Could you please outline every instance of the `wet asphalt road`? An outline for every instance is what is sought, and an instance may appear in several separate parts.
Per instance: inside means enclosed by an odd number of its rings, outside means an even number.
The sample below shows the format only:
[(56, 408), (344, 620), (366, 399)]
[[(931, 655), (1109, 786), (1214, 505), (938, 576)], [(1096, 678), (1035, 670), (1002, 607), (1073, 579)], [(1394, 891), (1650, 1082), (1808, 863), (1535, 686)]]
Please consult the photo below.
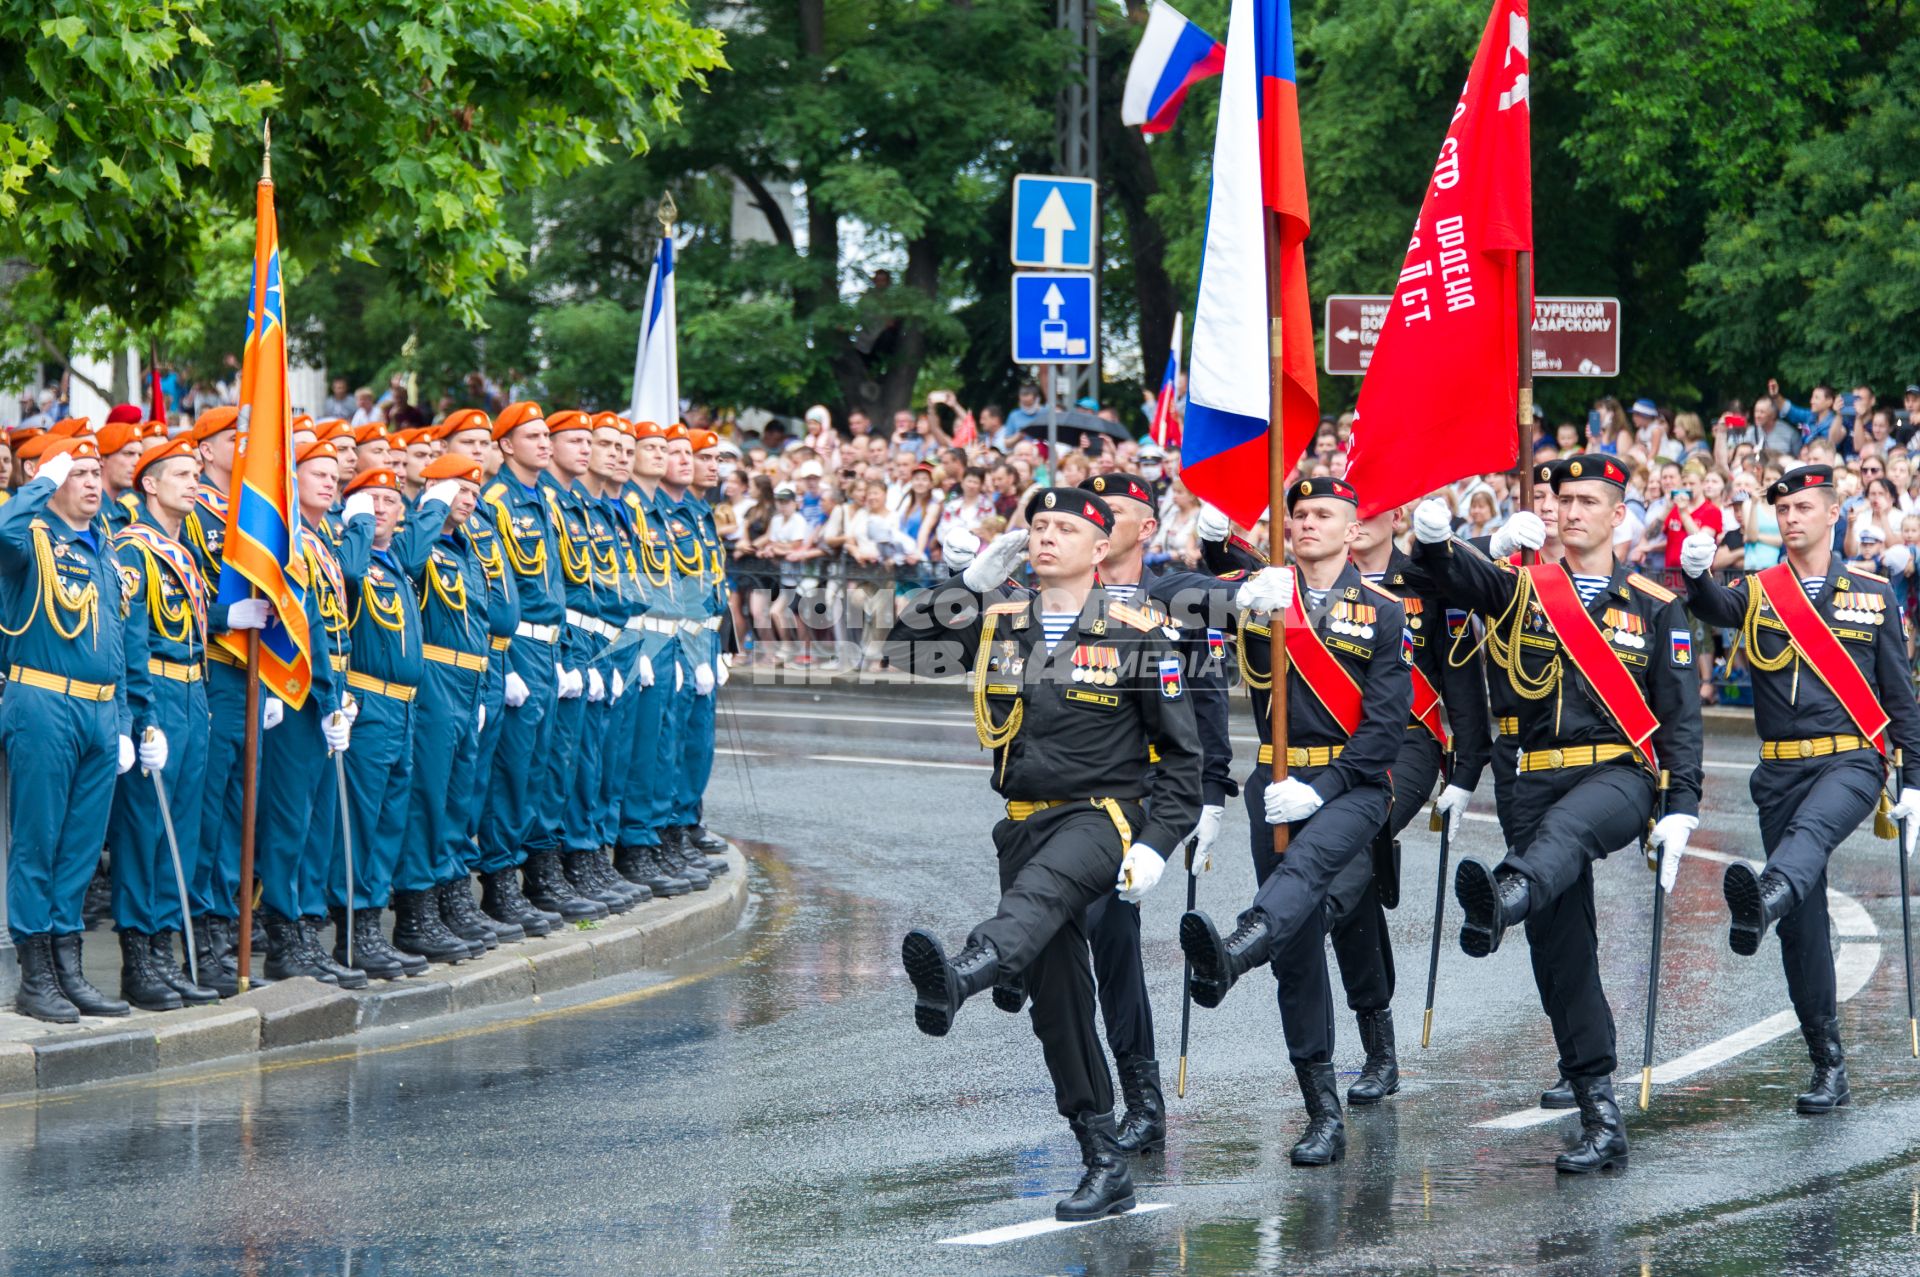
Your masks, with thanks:
[[(1836, 916), (1854, 1107), (1830, 1120), (1790, 1112), (1807, 1070), (1797, 1031), (1760, 1041), (1787, 1002), (1774, 939), (1747, 961), (1728, 953), (1717, 863), (1690, 859), (1671, 902), (1657, 1059), (1688, 1075), (1658, 1087), (1650, 1114), (1628, 1109), (1633, 1165), (1622, 1175), (1566, 1181), (1551, 1168), (1574, 1120), (1507, 1128), (1475, 1125), (1525, 1111), (1552, 1071), (1553, 1052), (1519, 936), (1485, 962), (1458, 953), (1451, 900), (1432, 1049), (1417, 1045), (1438, 842), (1419, 821), (1405, 838), (1405, 903), (1394, 915), (1404, 1088), (1382, 1107), (1349, 1114), (1349, 1158), (1330, 1170), (1293, 1170), (1285, 1156), (1303, 1121), (1268, 978), (1249, 977), (1217, 1012), (1195, 1011), (1188, 1095), (1172, 1104), (1169, 1151), (1137, 1166), (1141, 1200), (1166, 1210), (985, 1247), (940, 1244), (961, 1235), (1046, 1219), (1079, 1170), (1026, 1022), (976, 1000), (944, 1041), (917, 1035), (896, 954), (905, 928), (929, 924), (957, 941), (993, 904), (989, 829), (998, 811), (962, 700), (949, 695), (729, 687), (708, 818), (751, 849), (757, 899), (739, 935), (647, 980), (580, 990), (570, 999), (423, 1025), (204, 1073), (0, 1102), (0, 1274), (114, 1271), (166, 1273), (1100, 1273), (1381, 1272), (1712, 1273), (1920, 1273), (1920, 1065), (1907, 1056), (1893, 845), (1859, 834), (1835, 856)], [(1603, 963), (1620, 1031), (1623, 1099), (1636, 1084), (1652, 882), (1636, 856), (1615, 856), (1600, 868)], [(1750, 741), (1711, 736), (1703, 849), (1750, 853), (1757, 842), (1745, 790)], [(1178, 1041), (1180, 880), (1171, 873), (1146, 906), (1147, 962), (1169, 1082)], [(1218, 869), (1200, 885), (1202, 905), (1230, 915), (1251, 899), (1245, 815), (1231, 806)], [(1496, 826), (1470, 820), (1454, 853), (1496, 855)], [(1351, 1071), (1360, 1053), (1343, 1013), (1338, 1064)]]

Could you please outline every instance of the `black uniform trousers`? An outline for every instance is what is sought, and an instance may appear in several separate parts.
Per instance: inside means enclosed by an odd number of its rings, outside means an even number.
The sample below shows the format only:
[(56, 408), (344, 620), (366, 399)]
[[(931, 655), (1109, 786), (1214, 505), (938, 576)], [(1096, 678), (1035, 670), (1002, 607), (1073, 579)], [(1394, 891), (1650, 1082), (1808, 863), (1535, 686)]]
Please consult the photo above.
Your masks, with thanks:
[(1513, 830), (1512, 804), (1517, 770), (1518, 737), (1496, 735), (1489, 758), (1489, 767), (1493, 780), (1496, 815), (1504, 841), (1510, 852), (1516, 845)]
[[(1259, 887), (1250, 912), (1263, 914), (1271, 931), (1269, 960), (1277, 982), (1277, 996), (1290, 1058), (1296, 1063), (1330, 1063), (1334, 1044), (1333, 1008), (1325, 952), (1331, 912), (1330, 890), (1343, 869), (1355, 861), (1370, 863), (1371, 841), (1388, 817), (1393, 798), (1387, 784), (1358, 786), (1327, 802), (1305, 821), (1293, 824), (1285, 857), (1273, 855), (1272, 828), (1265, 820), (1264, 793), (1271, 779), (1270, 768), (1262, 763), (1250, 774), (1243, 791), (1250, 819), (1252, 856)], [(1309, 783), (1322, 769), (1294, 768), (1289, 774)]]
[[(1373, 856), (1356, 857), (1337, 876), (1328, 893), (1332, 916), (1331, 941), (1351, 1012), (1362, 1013), (1388, 1009), (1395, 987), (1395, 969), (1385, 910), (1381, 902)], [(1423, 727), (1410, 727), (1391, 770), (1394, 795), (1387, 824), (1377, 837), (1392, 840), (1413, 821), (1431, 796), (1443, 762), (1439, 742)]]
[[(1094, 1025), (1094, 986), (1084, 921), (1087, 910), (1100, 897), (1114, 893), (1123, 854), (1118, 831), (1107, 812), (1086, 802), (1071, 802), (1037, 812), (1026, 821), (1001, 820), (994, 829), (1002, 895), (995, 915), (972, 930), (970, 940), (992, 944), (999, 955), (999, 979), (1023, 973), (1031, 1000), (1029, 1015), (1055, 1088), (1057, 1112), (1070, 1119), (1088, 1113), (1108, 1114), (1114, 1103), (1112, 1080)], [(1145, 810), (1135, 803), (1119, 804), (1131, 827), (1141, 828)]]
[(1530, 906), (1525, 926), (1537, 988), (1556, 1037), (1561, 1075), (1567, 1077), (1611, 1076), (1616, 1067), (1614, 1020), (1600, 981), (1592, 865), (1618, 849), (1637, 842), (1646, 833), (1655, 798), (1655, 781), (1642, 767), (1621, 763), (1522, 773), (1516, 777), (1512, 807), (1513, 850), (1501, 866), (1530, 880)]
[(1107, 1042), (1117, 1064), (1124, 1068), (1132, 1063), (1156, 1059), (1153, 1023), (1146, 987), (1141, 946), (1140, 908), (1109, 891), (1087, 909), (1084, 923), (1089, 940), (1097, 994)]
[(1882, 787), (1882, 759), (1870, 748), (1821, 759), (1762, 760), (1750, 777), (1750, 792), (1758, 810), (1767, 867), (1789, 882), (1797, 905), (1777, 924), (1783, 964), (1791, 1001), (1803, 1025), (1837, 1015), (1837, 996), (1826, 893), (1828, 860), (1833, 850), (1875, 809)]

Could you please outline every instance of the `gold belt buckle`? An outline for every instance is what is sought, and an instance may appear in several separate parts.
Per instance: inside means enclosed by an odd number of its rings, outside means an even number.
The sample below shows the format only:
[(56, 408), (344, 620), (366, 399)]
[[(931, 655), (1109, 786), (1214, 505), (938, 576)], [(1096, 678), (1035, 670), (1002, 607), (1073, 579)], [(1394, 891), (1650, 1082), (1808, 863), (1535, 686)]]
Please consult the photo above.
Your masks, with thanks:
[(1800, 757), (1804, 759), (1813, 757), (1815, 752), (1815, 742), (1810, 739), (1802, 739), (1798, 744), (1798, 752)]
[(1556, 770), (1562, 768), (1565, 762), (1564, 751), (1556, 747), (1547, 751), (1547, 758), (1551, 768)]

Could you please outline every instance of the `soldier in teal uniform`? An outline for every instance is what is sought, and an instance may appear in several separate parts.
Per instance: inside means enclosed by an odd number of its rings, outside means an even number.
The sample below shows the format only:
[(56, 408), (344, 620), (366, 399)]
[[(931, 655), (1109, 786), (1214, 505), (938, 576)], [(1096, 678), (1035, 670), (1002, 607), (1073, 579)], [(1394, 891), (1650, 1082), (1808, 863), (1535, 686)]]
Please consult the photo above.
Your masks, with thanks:
[(654, 610), (676, 619), (679, 631), (669, 646), (670, 664), (659, 666), (661, 680), (669, 689), (652, 770), (656, 774), (649, 793), (649, 823), (659, 832), (662, 853), (674, 871), (700, 889), (711, 885), (711, 872), (703, 854), (690, 848), (675, 815), (680, 788), (683, 743), (692, 725), (697, 701), (711, 695), (715, 680), (706, 655), (706, 563), (693, 514), (684, 503), (693, 477), (691, 440), (684, 425), (676, 423), (667, 430), (667, 468), (656, 496), (655, 513), (673, 565), (668, 605)]
[(516, 593), (519, 611), (504, 677), (501, 731), (485, 786), (488, 792), (478, 838), (483, 911), (497, 921), (521, 926), (529, 936), (542, 936), (560, 923), (560, 917), (534, 907), (522, 893), (516, 870), (527, 858), (527, 841), (534, 830), (536, 793), (532, 783), (551, 745), (564, 651), (565, 591), (551, 511), (540, 488), (552, 448), (548, 426), (537, 403), (517, 402), (502, 409), (491, 430), (504, 458), (501, 471), (482, 493), (486, 516), (493, 522), (500, 556)]
[(712, 773), (715, 743), (717, 687), (724, 685), (729, 672), (721, 648), (722, 625), (727, 615), (725, 552), (711, 505), (704, 498), (718, 487), (719, 435), (709, 430), (690, 431), (693, 482), (682, 497), (682, 505), (692, 523), (702, 559), (701, 576), (696, 596), (705, 609), (697, 636), (689, 631), (681, 649), (695, 681), (695, 696), (680, 739), (676, 792), (669, 815), (671, 835), (690, 857), (704, 857), (702, 863), (711, 875), (727, 873), (729, 863), (719, 854), (726, 844), (701, 823), (702, 800)]
[(0, 705), (0, 742), (9, 760), (8, 793), (12, 823), (7, 869), (8, 923), (22, 971), (16, 1009), (39, 1020), (72, 1024), (81, 1015), (127, 1016), (128, 1003), (108, 997), (86, 980), (81, 968), (82, 902), (104, 843), (116, 775), (130, 770), (141, 753), (150, 767), (165, 767), (167, 744), (159, 734), (139, 751), (128, 733), (124, 632), (128, 597), (100, 510), (102, 490), (98, 449), (91, 438), (62, 439), (44, 450), (38, 472), (0, 510), (0, 623), (5, 630), (9, 685)]
[(111, 860), (112, 910), (122, 952), (121, 997), (145, 1010), (169, 1010), (218, 1001), (218, 992), (195, 982), (173, 955), (172, 936), (188, 927), (151, 763), (159, 761), (183, 875), (192, 877), (201, 841), (206, 754), (210, 723), (204, 686), (207, 584), (179, 535), (199, 482), (199, 462), (190, 439), (161, 441), (143, 450), (127, 479), (144, 497), (138, 516), (113, 537), (129, 600), (124, 649), (129, 733), (144, 755), (141, 766), (118, 777), (106, 837)]
[(133, 472), (146, 448), (142, 424), (137, 420), (138, 409), (131, 409), (136, 418), (130, 421), (124, 416), (131, 406), (123, 405), (115, 410), (96, 438), (102, 462), (103, 495), (102, 514), (115, 534), (134, 522), (140, 515), (141, 507)]

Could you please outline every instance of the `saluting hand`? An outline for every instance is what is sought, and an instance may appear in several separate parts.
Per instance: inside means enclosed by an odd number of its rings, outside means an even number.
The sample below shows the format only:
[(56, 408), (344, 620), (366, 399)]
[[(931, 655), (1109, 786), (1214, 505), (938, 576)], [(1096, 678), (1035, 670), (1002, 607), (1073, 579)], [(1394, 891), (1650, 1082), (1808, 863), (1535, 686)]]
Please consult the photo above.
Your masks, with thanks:
[(1436, 498), (1428, 498), (1416, 506), (1413, 518), (1413, 530), (1417, 541), (1428, 544), (1443, 543), (1451, 539), (1453, 528), (1451, 513), (1444, 502)]
[(1706, 529), (1690, 533), (1683, 541), (1680, 553), (1680, 566), (1687, 577), (1701, 577), (1711, 566), (1715, 552), (1714, 534)]
[(1003, 584), (1017, 567), (1025, 555), (1029, 534), (1026, 529), (1014, 529), (1002, 533), (977, 554), (962, 574), (962, 583), (969, 589), (982, 594)]
[(1231, 532), (1231, 522), (1225, 514), (1212, 504), (1203, 503), (1196, 520), (1196, 534), (1199, 540), (1206, 542), (1218, 542), (1227, 540)]

